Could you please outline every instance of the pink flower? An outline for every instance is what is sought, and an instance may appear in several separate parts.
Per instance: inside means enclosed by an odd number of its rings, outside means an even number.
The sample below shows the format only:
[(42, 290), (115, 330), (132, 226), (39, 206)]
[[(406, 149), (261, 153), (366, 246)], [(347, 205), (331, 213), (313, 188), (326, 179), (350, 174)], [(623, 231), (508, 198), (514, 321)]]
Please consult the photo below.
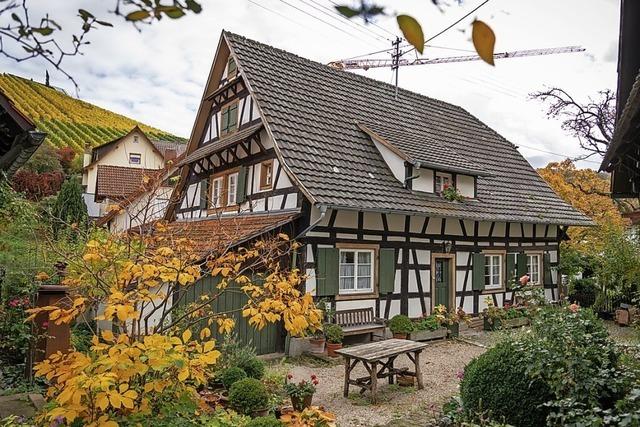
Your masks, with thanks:
[(316, 379), (315, 379), (312, 381), (314, 385), (318, 385), (319, 383), (320, 382)]
[(316, 380), (317, 378), (318, 377), (314, 374), (312, 374), (311, 377), (312, 380)]
[(293, 377), (293, 376), (290, 372), (288, 375), (287, 373), (287, 377), (290, 381)]
[(456, 373), (456, 377), (460, 380), (462, 380), (464, 377), (464, 373), (463, 371), (459, 371)]
[(42, 323), (42, 327), (46, 329), (47, 327), (48, 329), (49, 324), (49, 323), (50, 322), (46, 321)]
[(520, 284), (525, 285), (529, 282), (530, 279), (529, 276), (525, 274), (519, 279)]
[(580, 306), (577, 304), (574, 303), (569, 306), (569, 310), (575, 313), (580, 309)]

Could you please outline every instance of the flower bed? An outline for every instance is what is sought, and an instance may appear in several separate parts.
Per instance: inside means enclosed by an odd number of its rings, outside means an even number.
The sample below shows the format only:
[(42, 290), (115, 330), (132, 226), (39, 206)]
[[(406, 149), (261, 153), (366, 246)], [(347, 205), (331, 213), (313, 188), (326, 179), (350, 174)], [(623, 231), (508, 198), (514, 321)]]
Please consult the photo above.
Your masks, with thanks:
[(469, 321), (469, 316), (460, 308), (448, 311), (444, 305), (439, 305), (434, 308), (432, 315), (425, 316), (412, 320), (402, 315), (394, 316), (390, 322), (390, 327), (394, 335), (401, 334), (406, 334), (410, 340), (419, 341), (424, 341), (447, 338), (448, 334), (456, 337), (459, 323)]

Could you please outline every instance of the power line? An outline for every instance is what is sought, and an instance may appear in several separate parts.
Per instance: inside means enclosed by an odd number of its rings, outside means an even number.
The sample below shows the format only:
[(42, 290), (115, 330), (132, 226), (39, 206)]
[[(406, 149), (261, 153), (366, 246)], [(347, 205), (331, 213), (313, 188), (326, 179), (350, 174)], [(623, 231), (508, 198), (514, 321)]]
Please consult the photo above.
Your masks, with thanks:
[[(304, 4), (338, 21), (343, 24), (345, 23), (343, 19), (339, 16), (333, 13), (327, 11), (320, 7), (316, 6), (318, 3), (313, 0), (310, 0), (311, 2), (316, 4), (316, 5), (308, 3), (308, 0), (299, 0)], [(348, 26), (348, 27), (358, 31), (368, 37), (375, 39), (376, 41), (385, 40), (385, 38), (374, 33), (365, 27), (366, 31), (365, 31), (358, 27), (354, 26)]]
[[(382, 27), (374, 22), (368, 22), (372, 25), (384, 31), (394, 38), (396, 37), (396, 34)], [(332, 0), (328, 0), (335, 6), (341, 6), (341, 5)], [(342, 15), (340, 16), (342, 16), (346, 19), (350, 20), (350, 19), (345, 17)]]
[(372, 45), (371, 43), (339, 27), (313, 14), (308, 11), (291, 4), (285, 0), (281, 0), (279, 1), (297, 10), (300, 12), (305, 14), (339, 31), (363, 42), (367, 44)]
[(329, 12), (324, 12), (344, 23), (345, 21), (356, 28), (363, 29), (363, 30), (376, 36), (377, 39), (383, 39), (388, 41), (392, 41), (385, 36), (381, 34), (376, 32), (369, 27), (358, 22), (352, 20), (341, 14), (335, 9), (328, 7), (316, 0), (308, 0)]
[[(436, 34), (432, 36), (425, 41), (425, 45), (430, 41), (438, 37), (455, 26), (456, 25), (465, 19), (473, 13), (489, 2), (491, 0), (484, 0), (481, 4), (477, 6), (469, 12), (453, 23)], [(414, 48), (410, 50), (408, 51), (410, 52), (416, 48)]]
[(265, 6), (253, 0), (247, 0), (251, 3), (261, 8), (279, 16), (286, 20), (295, 24), (303, 28), (305, 28), (303, 25), (287, 16), (275, 10)]
[[(565, 154), (558, 153), (540, 149), (538, 148), (520, 144), (516, 146), (527, 148), (536, 151), (542, 152), (548, 154), (554, 155), (565, 158), (573, 159), (576, 157)], [(589, 162), (588, 163), (600, 164), (600, 162), (591, 160), (582, 159), (577, 161)]]

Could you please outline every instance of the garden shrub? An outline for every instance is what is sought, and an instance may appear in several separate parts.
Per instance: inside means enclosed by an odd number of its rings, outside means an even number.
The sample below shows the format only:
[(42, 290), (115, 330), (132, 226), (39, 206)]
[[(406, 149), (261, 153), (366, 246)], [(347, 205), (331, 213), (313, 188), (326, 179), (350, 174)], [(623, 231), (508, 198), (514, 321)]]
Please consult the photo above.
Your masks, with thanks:
[(523, 362), (521, 350), (512, 342), (507, 341), (499, 344), (474, 360), (466, 367), (460, 389), (461, 397), (465, 411), (470, 415), (483, 413), (487, 413), (496, 421), (504, 421), (517, 427), (531, 427), (544, 425), (549, 410), (542, 405), (553, 397), (549, 388), (542, 380), (531, 381), (527, 375), (526, 368)]
[(343, 342), (344, 336), (344, 332), (341, 326), (337, 324), (333, 324), (329, 323), (330, 324), (325, 324), (324, 329), (324, 333), (326, 338), (329, 343), (339, 344)]
[(258, 379), (258, 380), (262, 379), (265, 373), (265, 363), (261, 360), (256, 357), (252, 357), (254, 358), (247, 359), (241, 362), (239, 366), (246, 374), (250, 378)]
[(413, 322), (405, 315), (394, 315), (389, 322), (389, 327), (393, 333), (403, 334), (407, 334), (413, 331)]
[(269, 394), (265, 386), (258, 380), (251, 378), (246, 378), (236, 382), (232, 385), (229, 394), (229, 402), (231, 407), (238, 412), (249, 415), (257, 411), (263, 410), (268, 407), (269, 399)]
[(258, 417), (253, 419), (247, 423), (245, 427), (281, 427), (285, 425), (279, 420), (272, 416), (268, 416), (266, 417)]
[(232, 385), (241, 380), (247, 378), (247, 374), (242, 368), (238, 367), (230, 367), (232, 368), (227, 368), (221, 371), (220, 375), (220, 379), (224, 387), (228, 390), (230, 389)]

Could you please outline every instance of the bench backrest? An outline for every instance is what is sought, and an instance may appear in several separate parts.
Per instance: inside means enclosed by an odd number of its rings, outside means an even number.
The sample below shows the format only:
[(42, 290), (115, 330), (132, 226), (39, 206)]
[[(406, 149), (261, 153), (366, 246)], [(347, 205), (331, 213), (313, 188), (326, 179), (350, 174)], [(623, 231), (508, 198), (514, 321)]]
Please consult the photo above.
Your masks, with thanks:
[(373, 308), (364, 308), (362, 309), (354, 309), (338, 311), (335, 312), (335, 323), (336, 323), (342, 326), (355, 326), (374, 323), (374, 313)]

